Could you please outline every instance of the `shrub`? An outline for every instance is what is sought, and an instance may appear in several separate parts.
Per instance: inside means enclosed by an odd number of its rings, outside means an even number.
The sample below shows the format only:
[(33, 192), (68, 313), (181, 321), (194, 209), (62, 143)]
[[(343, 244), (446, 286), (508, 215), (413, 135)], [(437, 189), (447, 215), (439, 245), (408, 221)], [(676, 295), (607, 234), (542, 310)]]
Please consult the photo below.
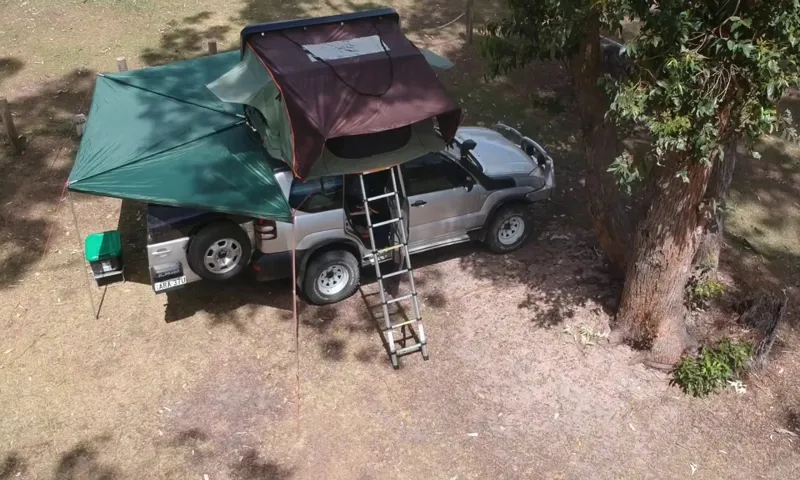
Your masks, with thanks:
[(700, 280), (696, 278), (692, 278), (686, 286), (686, 298), (689, 306), (694, 308), (703, 307), (707, 305), (709, 301), (719, 297), (724, 293), (724, 286), (716, 280)]
[(673, 368), (671, 384), (680, 386), (685, 393), (698, 397), (703, 397), (716, 392), (730, 382), (737, 382), (745, 371), (747, 363), (752, 351), (752, 345), (748, 342), (737, 342), (726, 339), (721, 342), (715, 347), (703, 346), (698, 357), (685, 357)]

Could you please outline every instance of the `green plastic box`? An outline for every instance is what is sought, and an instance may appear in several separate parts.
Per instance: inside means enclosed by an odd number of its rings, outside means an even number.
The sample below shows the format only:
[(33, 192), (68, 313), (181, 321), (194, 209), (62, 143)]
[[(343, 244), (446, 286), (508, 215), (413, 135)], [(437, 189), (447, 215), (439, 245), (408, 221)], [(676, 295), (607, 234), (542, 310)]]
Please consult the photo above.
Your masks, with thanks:
[(107, 231), (100, 233), (95, 233), (88, 235), (85, 241), (85, 258), (90, 264), (95, 278), (99, 279), (107, 276), (121, 274), (123, 269), (122, 260), (122, 248), (121, 237), (119, 231)]

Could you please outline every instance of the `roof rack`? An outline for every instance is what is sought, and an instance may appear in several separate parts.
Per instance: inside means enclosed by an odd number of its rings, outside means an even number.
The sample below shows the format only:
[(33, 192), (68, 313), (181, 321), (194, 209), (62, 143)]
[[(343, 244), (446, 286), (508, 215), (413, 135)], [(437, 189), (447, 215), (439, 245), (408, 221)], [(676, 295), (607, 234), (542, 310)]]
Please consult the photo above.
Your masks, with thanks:
[(399, 23), (399, 14), (392, 8), (377, 9), (322, 17), (287, 20), (269, 22), (261, 24), (247, 26), (240, 33), (242, 55), (249, 37), (263, 33), (305, 27), (347, 22), (362, 19), (387, 17), (392, 18)]

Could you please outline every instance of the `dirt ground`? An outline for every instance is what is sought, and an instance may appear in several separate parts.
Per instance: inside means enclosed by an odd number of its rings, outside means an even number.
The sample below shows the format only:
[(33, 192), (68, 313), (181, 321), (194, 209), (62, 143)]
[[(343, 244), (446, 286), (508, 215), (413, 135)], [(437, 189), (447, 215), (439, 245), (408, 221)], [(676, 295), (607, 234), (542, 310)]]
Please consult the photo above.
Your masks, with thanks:
[[(420, 255), (415, 259), (432, 359), (404, 357), (400, 371), (391, 370), (370, 315), (377, 285), (367, 277), (360, 293), (340, 304), (322, 308), (300, 305), (299, 347), (296, 351), (291, 289), (285, 282), (258, 284), (242, 279), (227, 285), (198, 284), (166, 296), (155, 296), (147, 283), (142, 207), (136, 203), (77, 195), (72, 204), (59, 199), (77, 147), (70, 120), (79, 110), (86, 113), (94, 72), (116, 69), (116, 56), (126, 55), (131, 69), (200, 54), (208, 38), (219, 40), (221, 49), (235, 48), (242, 25), (271, 19), (349, 11), (373, 4), (345, 1), (234, 1), (100, 0), (52, 2), (14, 0), (0, 3), (0, 34), (11, 42), (0, 51), (0, 95), (7, 96), (29, 147), (22, 156), (0, 147), (0, 479), (115, 479), (138, 478), (200, 479), (541, 478), (799, 478), (800, 470), (800, 365), (797, 304), (800, 299), (800, 163), (797, 151), (775, 140), (764, 141), (764, 161), (744, 158), (739, 165), (723, 271), (728, 293), (715, 308), (716, 318), (731, 323), (730, 305), (752, 290), (785, 291), (791, 303), (768, 369), (746, 380), (747, 393), (725, 392), (709, 399), (691, 399), (669, 384), (667, 375), (643, 368), (629, 348), (582, 344), (580, 332), (605, 333), (619, 286), (608, 278), (580, 205), (582, 165), (573, 111), (559, 66), (536, 66), (510, 78), (486, 83), (476, 49), (463, 43), (461, 22), (439, 29), (459, 14), (461, 5), (430, 0), (394, 2), (412, 39), (452, 58), (458, 66), (443, 79), (465, 107), (469, 124), (505, 118), (546, 142), (556, 158), (560, 190), (555, 200), (537, 208), (537, 234), (523, 250), (507, 257), (491, 255), (475, 244)], [(89, 232), (115, 228), (123, 231), (129, 282), (102, 290), (90, 284), (79, 242)], [(477, 1), (480, 23), (497, 11), (491, 2)]]

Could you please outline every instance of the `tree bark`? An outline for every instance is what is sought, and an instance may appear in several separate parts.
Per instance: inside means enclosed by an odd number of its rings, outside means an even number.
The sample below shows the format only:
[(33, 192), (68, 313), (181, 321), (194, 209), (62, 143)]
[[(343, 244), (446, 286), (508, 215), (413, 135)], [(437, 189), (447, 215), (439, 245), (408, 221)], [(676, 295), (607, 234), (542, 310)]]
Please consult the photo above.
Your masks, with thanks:
[(711, 218), (694, 258), (694, 275), (704, 280), (715, 280), (722, 245), (724, 240), (725, 218), (728, 198), (736, 161), (738, 143), (735, 138), (726, 145), (723, 158), (717, 160), (714, 165), (704, 201), (710, 205), (715, 204), (717, 208), (711, 213)]
[(570, 60), (569, 64), (579, 112), (586, 151), (587, 165), (585, 182), (588, 207), (594, 229), (597, 235), (600, 246), (610, 262), (612, 270), (619, 274), (624, 274), (630, 242), (631, 232), (630, 218), (624, 211), (619, 190), (612, 174), (607, 171), (609, 167), (620, 151), (616, 126), (604, 117), (610, 105), (607, 93), (597, 84), (602, 74), (602, 59), (600, 47), (600, 22), (596, 16), (587, 21), (583, 40), (578, 53)]
[(672, 365), (680, 359), (688, 341), (684, 320), (686, 309), (683, 302), (685, 285), (707, 220), (704, 200), (710, 176), (710, 167), (693, 163), (687, 166), (689, 182), (685, 182), (676, 175), (684, 163), (677, 156), (652, 173), (656, 175), (651, 203), (637, 230), (628, 264), (624, 288), (617, 318), (617, 327), (625, 340), (636, 348), (650, 350), (649, 363), (659, 365)]

